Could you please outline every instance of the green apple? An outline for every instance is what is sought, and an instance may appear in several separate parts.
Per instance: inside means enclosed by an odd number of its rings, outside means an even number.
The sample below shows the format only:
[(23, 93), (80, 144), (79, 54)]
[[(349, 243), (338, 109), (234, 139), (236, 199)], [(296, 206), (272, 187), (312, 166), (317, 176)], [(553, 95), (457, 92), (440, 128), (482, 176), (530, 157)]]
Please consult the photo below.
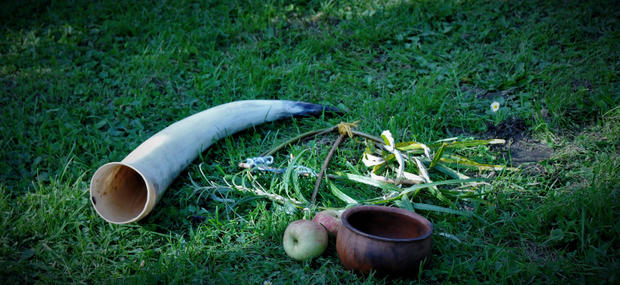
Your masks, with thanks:
[(336, 236), (339, 229), (342, 224), (341, 218), (340, 218), (342, 211), (330, 210), (323, 210), (325, 211), (318, 212), (313, 219), (314, 222), (324, 226), (330, 236)]
[(328, 244), (328, 236), (324, 227), (310, 220), (297, 220), (288, 225), (284, 233), (283, 240), (283, 246), (287, 255), (296, 260), (300, 261), (307, 260), (320, 256), (326, 248)]

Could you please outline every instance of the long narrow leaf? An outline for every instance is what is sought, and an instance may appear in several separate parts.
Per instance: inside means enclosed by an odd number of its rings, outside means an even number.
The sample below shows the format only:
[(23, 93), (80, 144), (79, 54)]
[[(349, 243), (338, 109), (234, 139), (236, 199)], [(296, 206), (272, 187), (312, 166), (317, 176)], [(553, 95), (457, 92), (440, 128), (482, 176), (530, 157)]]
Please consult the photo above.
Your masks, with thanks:
[(464, 174), (460, 173), (460, 172), (448, 167), (445, 165), (441, 163), (439, 163), (433, 168), (453, 178), (458, 179), (469, 179), (470, 177)]
[(358, 182), (372, 186), (380, 188), (387, 191), (394, 191), (399, 192), (402, 190), (401, 189), (393, 185), (388, 183), (375, 180), (365, 176), (350, 174), (349, 175), (348, 173), (343, 176), (352, 181)]
[(413, 207), (418, 210), (423, 210), (439, 212), (459, 215), (466, 216), (470, 217), (473, 216), (473, 213), (464, 211), (456, 210), (439, 206), (429, 204), (421, 203), (413, 203)]
[(327, 182), (333, 195), (348, 204), (359, 204), (357, 200), (354, 199), (347, 195), (335, 186), (332, 182), (327, 179), (326, 180)]
[(295, 192), (296, 198), (304, 203), (308, 202), (300, 191), (299, 184), (297, 180), (298, 179), (297, 175), (293, 173), (294, 167), (297, 163), (299, 159), (303, 154), (306, 150), (303, 150), (296, 156), (293, 159), (288, 165), (285, 172), (283, 176), (283, 182), (285, 190), (287, 197), (291, 198), (289, 191), (290, 180), (292, 176), (293, 180), (293, 191)]
[(298, 199), (304, 202), (308, 202), (307, 201), (301, 191), (301, 188), (299, 182), (299, 175), (298, 175), (295, 173), (291, 173), (292, 178), (293, 182), (293, 188), (296, 195)]
[(365, 152), (362, 157), (362, 161), (365, 166), (368, 167), (384, 164), (385, 164), (385, 160), (381, 157), (376, 156)]
[(396, 195), (390, 195), (390, 197), (384, 197), (376, 198), (364, 201), (364, 203), (377, 204), (383, 204), (391, 202), (401, 198), (406, 195), (412, 197), (413, 197), (422, 189), (440, 185), (458, 184), (465, 183), (472, 183), (485, 181), (485, 179), (479, 178), (474, 178), (470, 179), (457, 179), (441, 181), (429, 183), (414, 185), (404, 189), (400, 192), (392, 192), (395, 193), (400, 193)]
[(424, 145), (423, 144), (416, 142), (413, 141), (409, 142), (401, 142), (396, 144), (396, 148), (399, 150), (404, 151), (420, 150), (423, 152), (424, 149)]
[(436, 143), (429, 145), (429, 147), (434, 148), (440, 147), (445, 144), (447, 148), (460, 148), (477, 146), (491, 144), (504, 144), (506, 140), (500, 139), (490, 139), (488, 140), (479, 140), (459, 141), (455, 141), (447, 143), (445, 142)]
[(384, 141), (385, 145), (389, 147), (395, 147), (395, 141), (390, 131), (388, 130), (386, 130), (381, 133), (381, 137)]
[[(434, 169), (456, 179), (469, 179), (470, 177), (455, 170), (451, 168), (440, 162), (436, 165), (435, 165)], [(425, 158), (421, 158), (420, 160), (426, 164), (430, 164), (432, 162), (431, 161)]]
[(405, 209), (411, 211), (415, 211), (413, 203), (410, 201), (408, 197), (403, 196), (400, 200), (395, 201), (395, 205), (399, 207), (400, 208)]
[(440, 160), (440, 159), (443, 154), (445, 147), (446, 149), (447, 144), (445, 143), (441, 145), (441, 146), (437, 151), (434, 156), (430, 164), (429, 168), (431, 168), (435, 167)]
[(479, 178), (472, 178), (470, 179), (456, 179), (440, 181), (429, 183), (414, 185), (406, 188), (402, 190), (402, 193), (406, 193), (420, 189), (434, 186), (445, 185), (467, 183), (480, 182), (485, 181), (485, 179)]
[(471, 167), (480, 170), (503, 170), (518, 171), (517, 168), (502, 166), (503, 165), (496, 165), (484, 164), (476, 162), (464, 157), (457, 155), (444, 155), (440, 160), (445, 163), (450, 164), (463, 165), (461, 166)]

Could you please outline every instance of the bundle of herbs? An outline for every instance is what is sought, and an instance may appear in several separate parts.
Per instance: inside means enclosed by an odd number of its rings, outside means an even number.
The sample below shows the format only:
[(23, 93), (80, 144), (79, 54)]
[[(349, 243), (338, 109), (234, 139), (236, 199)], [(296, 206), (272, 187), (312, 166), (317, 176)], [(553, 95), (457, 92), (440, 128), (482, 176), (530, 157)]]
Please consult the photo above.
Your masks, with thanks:
[[(230, 207), (249, 199), (230, 199), (229, 192), (234, 191), (249, 195), (254, 198), (265, 198), (285, 207), (291, 212), (301, 209), (309, 213), (324, 209), (344, 209), (355, 205), (374, 204), (391, 205), (413, 211), (419, 210), (440, 212), (468, 216), (475, 216), (466, 203), (472, 201), (485, 203), (485, 186), (490, 175), (485, 176), (485, 172), (508, 171), (518, 171), (519, 169), (503, 165), (481, 163), (462, 154), (466, 150), (482, 146), (506, 143), (503, 139), (492, 139), (482, 140), (450, 138), (436, 141), (428, 144), (412, 141), (396, 142), (390, 131), (385, 131), (378, 137), (354, 130), (356, 123), (341, 123), (336, 126), (310, 131), (288, 140), (256, 157), (249, 158), (238, 165), (244, 169), (236, 174), (224, 176), (223, 185), (219, 185), (203, 175), (215, 200), (225, 203)], [(303, 149), (296, 153), (289, 154), (289, 159), (283, 167), (274, 167), (274, 154), (288, 146), (310, 138), (316, 138), (337, 132), (338, 136), (324, 159), (320, 170), (306, 166), (308, 149)], [(361, 154), (357, 167), (347, 162), (344, 170), (329, 172), (329, 165), (336, 151), (346, 137), (358, 144), (363, 143), (366, 150)], [(323, 179), (328, 192), (324, 190), (321, 196), (328, 199), (327, 204), (316, 200)], [(314, 180), (314, 190), (308, 195), (310, 185), (309, 180)], [(373, 190), (368, 192), (359, 189), (369, 185)]]

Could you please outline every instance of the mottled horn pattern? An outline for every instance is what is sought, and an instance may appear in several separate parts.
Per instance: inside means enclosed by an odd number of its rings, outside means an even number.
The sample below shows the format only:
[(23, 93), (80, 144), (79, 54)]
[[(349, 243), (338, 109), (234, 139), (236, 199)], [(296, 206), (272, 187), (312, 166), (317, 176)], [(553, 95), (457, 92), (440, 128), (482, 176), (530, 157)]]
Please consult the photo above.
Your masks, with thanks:
[(293, 116), (316, 115), (326, 111), (337, 111), (333, 108), (310, 103), (280, 100), (248, 100), (233, 102), (216, 106), (176, 122), (152, 136), (134, 150), (120, 162), (111, 162), (100, 167), (93, 175), (90, 186), (91, 201), (97, 213), (108, 222), (122, 224), (138, 221), (149, 214), (174, 179), (202, 152), (213, 143), (219, 139), (247, 128), (271, 121)]

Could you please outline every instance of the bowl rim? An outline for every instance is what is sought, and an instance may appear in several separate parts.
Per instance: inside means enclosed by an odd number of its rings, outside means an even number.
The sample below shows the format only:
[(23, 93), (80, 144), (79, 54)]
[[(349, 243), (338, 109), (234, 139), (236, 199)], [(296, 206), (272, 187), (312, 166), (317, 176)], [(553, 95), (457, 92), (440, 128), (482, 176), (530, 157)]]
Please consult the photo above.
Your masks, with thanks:
[[(414, 212), (404, 209), (393, 207), (374, 205), (362, 205), (360, 206), (355, 206), (344, 211), (341, 217), (342, 223), (346, 228), (356, 233), (369, 238), (376, 240), (391, 242), (410, 242), (424, 240), (431, 236), (434, 229), (433, 224), (429, 220), (422, 216)], [(395, 212), (403, 215), (408, 216), (428, 225), (429, 229), (427, 232), (418, 237), (412, 238), (391, 238), (379, 236), (363, 232), (357, 229), (350, 224), (348, 220), (349, 216), (356, 213), (360, 212), (365, 210), (389, 212)]]

